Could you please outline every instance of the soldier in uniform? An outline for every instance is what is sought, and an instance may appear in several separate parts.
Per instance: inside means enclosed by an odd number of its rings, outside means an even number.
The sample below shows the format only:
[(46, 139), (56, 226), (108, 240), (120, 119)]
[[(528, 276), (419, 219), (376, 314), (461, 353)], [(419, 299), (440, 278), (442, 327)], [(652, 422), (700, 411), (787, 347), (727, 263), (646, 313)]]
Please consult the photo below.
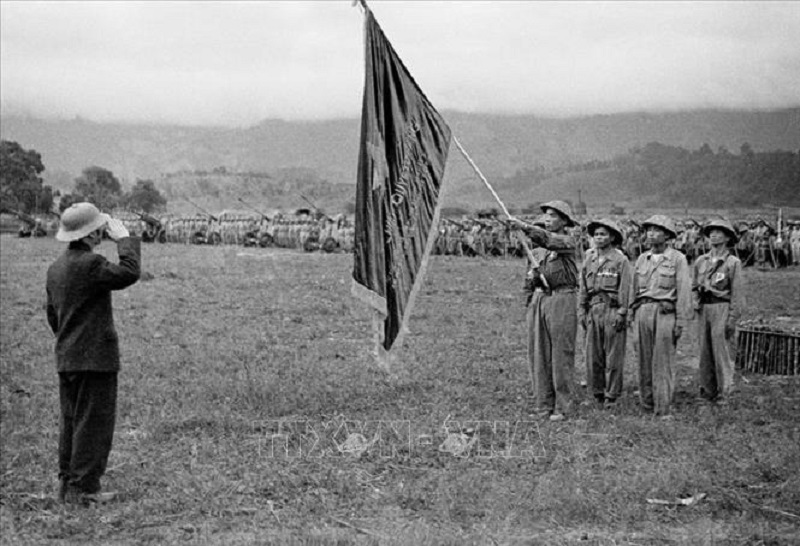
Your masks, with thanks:
[(544, 214), (545, 229), (515, 219), (511, 221), (523, 229), (535, 246), (537, 269), (532, 277), (533, 293), (529, 303), (527, 315), (528, 329), (528, 355), (536, 406), (535, 411), (537, 416), (548, 416), (553, 421), (562, 421), (572, 408), (573, 384), (573, 374), (577, 325), (577, 297), (578, 281), (577, 240), (568, 230), (577, 224), (567, 203), (556, 200), (541, 205)]
[(616, 223), (609, 219), (591, 221), (588, 225), (588, 232), (593, 244), (586, 254), (579, 276), (578, 311), (579, 324), (586, 332), (586, 360), (588, 376), (593, 395), (599, 404), (613, 407), (622, 392), (623, 370), (625, 356), (628, 301), (631, 277), (631, 266), (629, 260), (619, 249), (623, 241), (623, 235)]
[(774, 266), (774, 261), (772, 255), (774, 236), (774, 230), (763, 219), (759, 219), (756, 224), (755, 228), (753, 229), (756, 255), (755, 256), (756, 265), (761, 269), (766, 269), (766, 265), (768, 261)]
[(682, 253), (668, 246), (667, 241), (678, 236), (671, 218), (656, 214), (643, 223), (650, 248), (636, 260), (629, 299), (631, 306), (628, 315), (632, 315), (639, 370), (641, 407), (646, 411), (655, 411), (656, 415), (669, 416), (674, 389), (676, 346), (685, 326), (692, 317), (691, 276), (686, 258)]
[(734, 387), (734, 364), (729, 343), (735, 332), (735, 327), (744, 306), (744, 280), (741, 261), (730, 251), (730, 247), (737, 243), (737, 234), (728, 220), (720, 219), (709, 222), (702, 231), (709, 240), (712, 250), (698, 258), (693, 268), (693, 290), (695, 297), (695, 309), (699, 316), (699, 329), (698, 333), (700, 349), (699, 372), (700, 395), (708, 401), (722, 402), (730, 395)]
[(792, 224), (789, 237), (791, 248), (792, 262), (794, 266), (800, 265), (800, 223)]

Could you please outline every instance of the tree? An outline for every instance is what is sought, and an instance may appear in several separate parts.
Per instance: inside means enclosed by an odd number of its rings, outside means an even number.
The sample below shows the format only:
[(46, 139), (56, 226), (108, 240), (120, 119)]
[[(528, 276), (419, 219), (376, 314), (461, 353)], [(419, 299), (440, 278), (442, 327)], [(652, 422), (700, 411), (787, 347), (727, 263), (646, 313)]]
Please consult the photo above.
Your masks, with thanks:
[(84, 198), (80, 195), (74, 194), (65, 194), (60, 197), (59, 203), (59, 213), (61, 213), (74, 203), (83, 202)]
[[(25, 150), (16, 142), (1, 140), (0, 145), (0, 204), (6, 208), (20, 209), (24, 212), (32, 212), (39, 207), (43, 191), (41, 174), (45, 168), (42, 162), (40, 154), (34, 150)], [(52, 203), (52, 196), (49, 202)]]
[(41, 212), (45, 212), (52, 211), (54, 200), (55, 195), (53, 189), (50, 185), (44, 185), (39, 195), (38, 202), (36, 209)]
[(82, 175), (75, 180), (75, 191), (72, 193), (82, 196), (83, 199), (96, 205), (100, 210), (109, 211), (116, 207), (122, 197), (122, 189), (120, 183), (111, 171), (98, 166), (92, 166), (83, 170)]
[(153, 212), (166, 206), (167, 200), (159, 191), (152, 180), (138, 180), (130, 192), (126, 194), (123, 200), (125, 206), (135, 210), (140, 210), (144, 212)]

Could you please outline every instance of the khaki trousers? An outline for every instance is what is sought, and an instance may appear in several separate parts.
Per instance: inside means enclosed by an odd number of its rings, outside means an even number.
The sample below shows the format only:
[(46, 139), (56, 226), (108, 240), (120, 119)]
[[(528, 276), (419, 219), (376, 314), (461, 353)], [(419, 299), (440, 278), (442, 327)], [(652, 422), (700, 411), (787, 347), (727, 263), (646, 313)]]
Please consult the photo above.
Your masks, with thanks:
[(613, 400), (618, 399), (622, 391), (624, 362), (626, 345), (626, 330), (618, 331), (614, 328), (614, 321), (618, 314), (618, 308), (612, 307), (606, 303), (592, 305), (587, 314), (586, 335), (586, 362), (589, 373), (589, 380), (594, 397), (601, 401), (605, 399)]
[(568, 412), (572, 404), (572, 399), (575, 347), (577, 328), (577, 297), (575, 292), (556, 292), (548, 294), (538, 290), (534, 293), (527, 312), (528, 331), (528, 358), (537, 411), (546, 411)]
[(699, 380), (701, 396), (711, 401), (729, 395), (733, 389), (734, 383), (734, 364), (730, 343), (725, 337), (725, 326), (728, 320), (730, 307), (728, 303), (703, 304), (700, 310), (698, 335), (700, 348), (699, 371)]
[(674, 390), (675, 378), (676, 343), (674, 339), (674, 329), (677, 317), (674, 313), (662, 314), (658, 302), (649, 302), (641, 305), (636, 311), (634, 324), (635, 344), (639, 367), (640, 397), (643, 408), (647, 410), (653, 410), (659, 415), (669, 414)]

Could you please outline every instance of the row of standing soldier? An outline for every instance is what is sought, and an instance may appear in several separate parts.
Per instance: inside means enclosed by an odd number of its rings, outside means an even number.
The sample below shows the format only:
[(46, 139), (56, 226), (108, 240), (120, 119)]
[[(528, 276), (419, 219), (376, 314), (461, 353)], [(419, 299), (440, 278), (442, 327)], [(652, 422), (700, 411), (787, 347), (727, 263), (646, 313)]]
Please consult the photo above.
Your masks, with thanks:
[(573, 380), (576, 334), (579, 323), (585, 332), (587, 373), (593, 396), (602, 407), (614, 407), (622, 393), (627, 327), (632, 328), (637, 355), (641, 409), (663, 417), (670, 417), (675, 381), (677, 343), (690, 321), (697, 317), (699, 348), (699, 396), (711, 402), (723, 404), (732, 392), (734, 367), (730, 344), (744, 304), (742, 264), (732, 251), (739, 235), (726, 219), (713, 220), (701, 229), (711, 249), (697, 258), (691, 268), (685, 255), (667, 243), (679, 236), (673, 221), (664, 215), (654, 215), (642, 224), (649, 248), (637, 257), (634, 266), (620, 248), (624, 242), (623, 230), (611, 219), (591, 221), (586, 228), (593, 244), (581, 258), (579, 238), (569, 231), (577, 226), (569, 205), (560, 200), (543, 204), (544, 226), (536, 226), (514, 218), (513, 223), (524, 232), (535, 248), (529, 252), (529, 266), (526, 278), (529, 365), (534, 396), (534, 415), (560, 422), (574, 409)]

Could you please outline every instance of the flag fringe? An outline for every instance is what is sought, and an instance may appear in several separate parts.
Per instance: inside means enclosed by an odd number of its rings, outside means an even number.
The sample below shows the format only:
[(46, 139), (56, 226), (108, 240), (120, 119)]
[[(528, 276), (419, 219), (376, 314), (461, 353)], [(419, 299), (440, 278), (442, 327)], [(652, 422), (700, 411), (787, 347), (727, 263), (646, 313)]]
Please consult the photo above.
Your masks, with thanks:
[(392, 366), (396, 360), (395, 353), (391, 351), (387, 351), (384, 347), (385, 336), (384, 331), (386, 315), (382, 315), (377, 311), (373, 310), (372, 315), (372, 322), (374, 345), (374, 349), (373, 353), (375, 358), (376, 365), (382, 370), (387, 373), (391, 372)]
[(381, 315), (384, 319), (388, 316), (387, 305), (385, 297), (381, 296), (376, 292), (357, 282), (353, 279), (351, 283), (351, 293), (353, 297), (362, 302), (377, 313)]
[(386, 299), (363, 285), (353, 280), (351, 284), (351, 293), (355, 298), (363, 303), (369, 308), (371, 317), (371, 326), (373, 333), (373, 341), (374, 345), (373, 352), (376, 364), (381, 370), (387, 373), (391, 372), (392, 364), (395, 359), (393, 355), (384, 348), (385, 333), (384, 332), (384, 322), (388, 315), (386, 301)]

